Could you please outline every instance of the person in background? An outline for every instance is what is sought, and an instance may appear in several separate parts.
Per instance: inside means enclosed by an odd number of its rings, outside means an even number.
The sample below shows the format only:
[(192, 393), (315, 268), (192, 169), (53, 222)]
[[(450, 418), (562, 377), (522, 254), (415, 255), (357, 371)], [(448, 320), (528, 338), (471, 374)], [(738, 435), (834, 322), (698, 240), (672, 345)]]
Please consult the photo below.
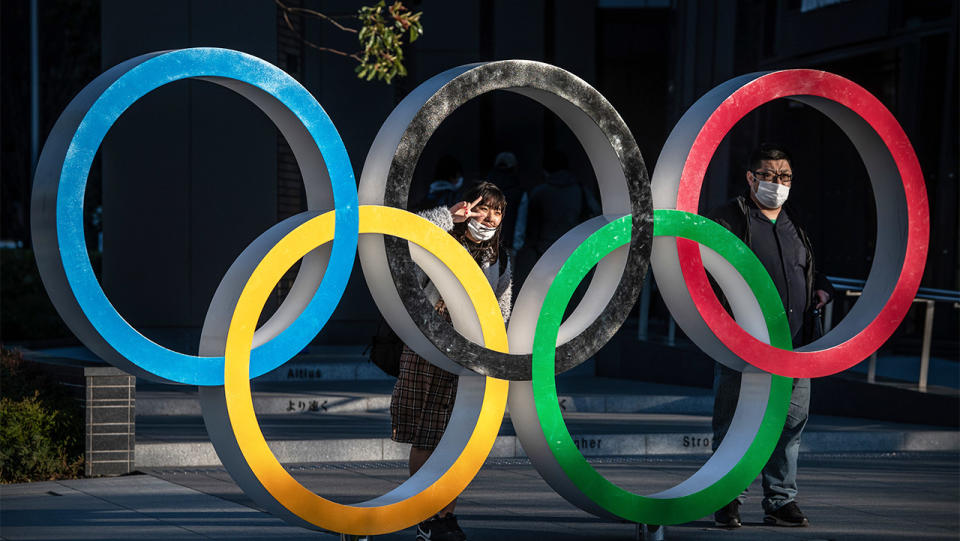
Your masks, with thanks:
[(505, 247), (510, 250), (511, 259), (515, 259), (515, 255), (522, 245), (525, 233), (528, 203), (528, 197), (523, 183), (518, 172), (518, 160), (512, 152), (501, 152), (496, 156), (493, 167), (490, 171), (488, 177), (490, 181), (498, 186), (504, 193), (507, 206), (513, 210), (503, 219), (501, 236), (504, 240)]
[(440, 206), (449, 207), (459, 200), (459, 193), (463, 186), (464, 179), (461, 164), (456, 158), (450, 155), (443, 155), (438, 161), (435, 169), (434, 180), (429, 186), (427, 194), (416, 207), (420, 209), (431, 209)]
[[(400, 443), (410, 443), (409, 470), (411, 476), (417, 472), (429, 458), (438, 444), (450, 419), (457, 390), (458, 377), (435, 366), (404, 345), (400, 360), (400, 371), (391, 399), (390, 409), (392, 429), (391, 438)], [(510, 316), (512, 297), (512, 276), (508, 256), (500, 245), (503, 218), (507, 204), (505, 195), (497, 186), (489, 182), (482, 182), (466, 192), (466, 199), (449, 207), (441, 206), (419, 213), (424, 217), (448, 232), (465, 247), (483, 271), (497, 297), (505, 323)], [(455, 499), (436, 515), (418, 525), (417, 539), (424, 541), (462, 541), (466, 538), (453, 513), (456, 503)], [(440, 314), (449, 320), (447, 308), (437, 289), (424, 275), (421, 280), (426, 297)]]
[(522, 252), (517, 255), (518, 278), (521, 283), (536, 262), (554, 242), (574, 227), (588, 218), (599, 214), (600, 206), (595, 199), (582, 185), (574, 174), (570, 171), (566, 155), (558, 149), (545, 153), (544, 162), (545, 183), (536, 186), (530, 190)]
[[(775, 145), (763, 144), (751, 153), (745, 174), (748, 192), (745, 196), (739, 196), (710, 213), (709, 217), (732, 232), (751, 248), (773, 280), (780, 295), (788, 320), (795, 348), (819, 338), (819, 310), (832, 298), (833, 289), (825, 277), (816, 271), (813, 249), (807, 234), (797, 221), (798, 215), (786, 202), (795, 182), (791, 158), (785, 150)], [(808, 526), (808, 520), (795, 501), (797, 493), (797, 466), (801, 434), (809, 417), (810, 380), (806, 378), (794, 379), (791, 401), (785, 425), (775, 448), (762, 473), (764, 523), (779, 526)], [(731, 423), (740, 393), (741, 373), (716, 362), (714, 379), (713, 450), (720, 445)], [(715, 513), (715, 524), (721, 527), (734, 528), (742, 526), (739, 509), (745, 498), (741, 495)]]

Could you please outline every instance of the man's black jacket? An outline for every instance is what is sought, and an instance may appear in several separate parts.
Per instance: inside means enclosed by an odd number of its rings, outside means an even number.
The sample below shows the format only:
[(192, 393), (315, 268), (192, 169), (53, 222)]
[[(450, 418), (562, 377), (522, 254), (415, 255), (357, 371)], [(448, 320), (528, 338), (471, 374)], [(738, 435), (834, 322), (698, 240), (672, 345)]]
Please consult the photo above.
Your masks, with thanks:
[[(817, 301), (814, 291), (821, 288), (830, 295), (830, 299), (834, 298), (835, 292), (832, 286), (823, 274), (816, 271), (814, 255), (811, 243), (807, 234), (801, 225), (795, 212), (791, 211), (789, 206), (785, 205), (783, 209), (787, 212), (806, 250), (806, 303), (803, 324), (800, 332), (799, 343), (804, 344), (811, 342), (819, 337), (812, 310)], [(729, 230), (753, 249), (749, 224), (749, 219), (748, 205), (754, 204), (743, 196), (738, 196), (709, 213), (708, 217)], [(725, 297), (716, 285), (711, 281), (718, 296), (729, 313), (730, 309)]]

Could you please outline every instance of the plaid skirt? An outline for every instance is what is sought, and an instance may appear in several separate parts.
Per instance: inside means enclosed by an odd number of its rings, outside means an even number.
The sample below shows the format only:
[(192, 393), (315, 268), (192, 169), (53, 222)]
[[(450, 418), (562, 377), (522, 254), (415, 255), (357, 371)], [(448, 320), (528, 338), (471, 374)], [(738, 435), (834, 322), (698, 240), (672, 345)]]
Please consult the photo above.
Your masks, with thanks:
[(391, 439), (400, 443), (410, 443), (415, 447), (423, 449), (432, 449), (436, 447), (450, 419), (457, 389), (458, 377), (431, 364), (404, 345), (400, 360), (400, 369), (398, 379), (392, 394), (390, 408), (392, 427)]

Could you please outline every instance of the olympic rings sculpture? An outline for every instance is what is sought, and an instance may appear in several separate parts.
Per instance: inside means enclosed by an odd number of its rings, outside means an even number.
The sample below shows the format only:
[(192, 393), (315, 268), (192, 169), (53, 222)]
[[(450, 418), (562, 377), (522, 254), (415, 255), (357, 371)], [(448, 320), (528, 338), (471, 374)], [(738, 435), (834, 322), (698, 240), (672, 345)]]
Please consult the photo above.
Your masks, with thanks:
[[(424, 520), (459, 495), (477, 473), (493, 445), (508, 401), (517, 436), (536, 469), (568, 501), (594, 514), (653, 524), (673, 524), (694, 520), (719, 508), (750, 484), (768, 459), (784, 425), (793, 377), (816, 377), (838, 372), (865, 358), (889, 337), (905, 313), (922, 276), (929, 227), (923, 179), (913, 149), (896, 120), (874, 97), (852, 82), (824, 72), (793, 70), (745, 75), (718, 86), (693, 105), (670, 134), (651, 182), (630, 131), (604, 97), (577, 77), (557, 67), (530, 61), (502, 61), (455, 67), (419, 85), (388, 117), (372, 146), (356, 189), (347, 153), (328, 116), (312, 96), (290, 76), (266, 62), (235, 50), (200, 48), (147, 54), (117, 65), (90, 83), (63, 112), (42, 151), (34, 183), (32, 228), (40, 274), (56, 308), (75, 334), (99, 357), (142, 378), (198, 385), (207, 429), (224, 466), (250, 497), (291, 523), (361, 536), (395, 531)], [(227, 271), (207, 311), (198, 357), (170, 351), (140, 335), (115, 311), (94, 277), (82, 236), (82, 203), (89, 166), (107, 130), (131, 103), (164, 83), (195, 77), (225, 86), (252, 101), (277, 125), (295, 153), (305, 182), (308, 211), (278, 223), (249, 245)], [(719, 141), (740, 117), (769, 100), (786, 97), (810, 104), (837, 122), (853, 141), (868, 167), (878, 210), (877, 255), (861, 299), (849, 315), (822, 339), (793, 353), (785, 312), (772, 281), (749, 248), (721, 226), (695, 214), (702, 177)], [(334, 503), (300, 486), (270, 451), (255, 417), (249, 380), (286, 362), (321, 330), (340, 300), (357, 251), (375, 303), (406, 344), (435, 365), (461, 375), (452, 418), (436, 451), (414, 476), (387, 494), (353, 506)], [(579, 225), (554, 244), (537, 264), (518, 295), (509, 326), (504, 326), (497, 301), (477, 264), (448, 233), (404, 208), (415, 163), (434, 130), (458, 106), (482, 93), (500, 89), (527, 95), (559, 115), (583, 144), (600, 184), (603, 215)], [(692, 477), (665, 491), (644, 497), (607, 482), (580, 454), (564, 424), (557, 400), (555, 374), (576, 366), (604, 345), (626, 318), (640, 288), (649, 261), (672, 314), (687, 334), (714, 359), (744, 373), (739, 403), (727, 438)], [(298, 260), (304, 260), (290, 293), (268, 322), (257, 328), (260, 313), (275, 284)], [(425, 271), (450, 306), (452, 325), (436, 318), (413, 277), (415, 265)], [(591, 269), (595, 269), (587, 294), (566, 321), (560, 322), (573, 292)], [(705, 278), (707, 268), (731, 302), (735, 323), (720, 306)]]

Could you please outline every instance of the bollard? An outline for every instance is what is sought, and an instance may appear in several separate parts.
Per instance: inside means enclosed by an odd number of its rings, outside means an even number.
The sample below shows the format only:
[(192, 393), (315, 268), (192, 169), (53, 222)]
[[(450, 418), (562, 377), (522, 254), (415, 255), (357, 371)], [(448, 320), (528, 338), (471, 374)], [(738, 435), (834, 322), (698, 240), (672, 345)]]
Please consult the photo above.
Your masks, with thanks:
[(661, 525), (641, 524), (637, 524), (636, 534), (635, 539), (638, 541), (663, 541), (666, 539), (665, 534), (665, 527)]

